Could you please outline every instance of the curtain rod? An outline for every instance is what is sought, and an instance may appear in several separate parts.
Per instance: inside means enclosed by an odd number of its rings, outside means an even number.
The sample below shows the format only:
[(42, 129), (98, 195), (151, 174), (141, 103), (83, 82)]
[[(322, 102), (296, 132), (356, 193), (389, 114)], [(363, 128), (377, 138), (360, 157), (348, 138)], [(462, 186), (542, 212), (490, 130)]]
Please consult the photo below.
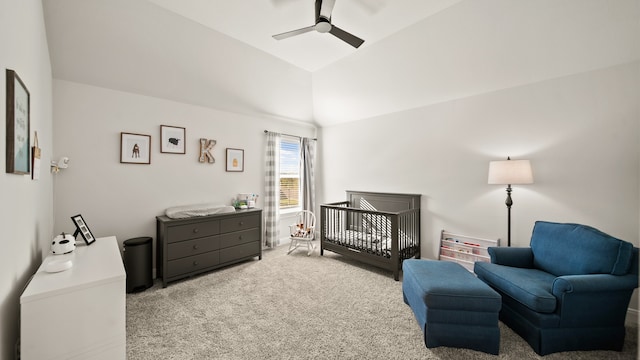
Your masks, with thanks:
[[(281, 135), (289, 136), (299, 138), (303, 138), (303, 137), (295, 135), (289, 134), (281, 133)], [(264, 130), (264, 132), (265, 134), (269, 132), (268, 130)], [(313, 138), (311, 139), (317, 141), (317, 138)]]

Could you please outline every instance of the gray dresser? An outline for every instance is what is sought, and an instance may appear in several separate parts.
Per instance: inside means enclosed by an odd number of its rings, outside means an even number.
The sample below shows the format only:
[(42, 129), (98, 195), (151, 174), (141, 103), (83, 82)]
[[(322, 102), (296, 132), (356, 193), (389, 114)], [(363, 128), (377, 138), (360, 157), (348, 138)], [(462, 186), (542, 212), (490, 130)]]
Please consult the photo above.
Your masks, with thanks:
[(247, 209), (229, 213), (200, 217), (195, 217), (184, 219), (172, 219), (165, 216), (157, 216), (157, 277), (162, 279), (163, 287), (166, 287), (168, 282), (184, 278), (242, 261), (256, 257), (261, 261), (262, 255), (262, 209)]

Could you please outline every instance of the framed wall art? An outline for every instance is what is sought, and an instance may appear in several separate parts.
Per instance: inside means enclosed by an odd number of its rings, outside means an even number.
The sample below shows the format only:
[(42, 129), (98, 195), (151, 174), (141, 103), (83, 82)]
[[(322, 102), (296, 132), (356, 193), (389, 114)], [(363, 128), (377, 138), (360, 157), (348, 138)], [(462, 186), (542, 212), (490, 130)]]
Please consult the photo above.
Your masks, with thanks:
[(244, 171), (244, 150), (240, 149), (226, 148), (226, 171), (231, 172), (240, 172)]
[(151, 135), (129, 133), (121, 132), (121, 138), (120, 161), (121, 163), (144, 164), (150, 164)]
[(185, 145), (186, 129), (183, 127), (178, 127), (163, 125), (161, 125), (161, 153), (186, 154)]
[(95, 242), (95, 238), (89, 228), (81, 214), (70, 217), (74, 223), (76, 227), (76, 231), (73, 235), (75, 238), (78, 234), (82, 235), (82, 236), (86, 244), (90, 245)]
[(26, 87), (15, 71), (6, 68), (6, 172), (16, 174), (30, 174), (30, 169), (30, 94)]

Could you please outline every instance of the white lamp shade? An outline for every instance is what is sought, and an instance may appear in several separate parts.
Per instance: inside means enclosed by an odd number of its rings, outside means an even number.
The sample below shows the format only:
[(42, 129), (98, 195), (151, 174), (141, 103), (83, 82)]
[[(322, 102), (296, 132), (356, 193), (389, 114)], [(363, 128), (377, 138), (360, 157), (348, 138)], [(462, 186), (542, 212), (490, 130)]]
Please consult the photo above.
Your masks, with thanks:
[(532, 169), (529, 160), (506, 160), (502, 161), (490, 161), (488, 179), (488, 184), (500, 184), (504, 185), (513, 184), (530, 184), (534, 182), (533, 179)]

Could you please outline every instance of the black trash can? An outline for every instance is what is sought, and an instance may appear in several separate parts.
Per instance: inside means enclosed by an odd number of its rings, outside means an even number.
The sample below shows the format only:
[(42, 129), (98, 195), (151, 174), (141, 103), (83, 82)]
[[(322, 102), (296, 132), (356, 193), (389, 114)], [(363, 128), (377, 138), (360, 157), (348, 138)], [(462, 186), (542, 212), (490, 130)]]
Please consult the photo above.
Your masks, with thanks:
[(126, 272), (126, 289), (127, 293), (135, 292), (145, 290), (153, 285), (152, 272), (152, 237), (139, 237), (126, 240), (123, 242), (124, 252), (124, 264)]

